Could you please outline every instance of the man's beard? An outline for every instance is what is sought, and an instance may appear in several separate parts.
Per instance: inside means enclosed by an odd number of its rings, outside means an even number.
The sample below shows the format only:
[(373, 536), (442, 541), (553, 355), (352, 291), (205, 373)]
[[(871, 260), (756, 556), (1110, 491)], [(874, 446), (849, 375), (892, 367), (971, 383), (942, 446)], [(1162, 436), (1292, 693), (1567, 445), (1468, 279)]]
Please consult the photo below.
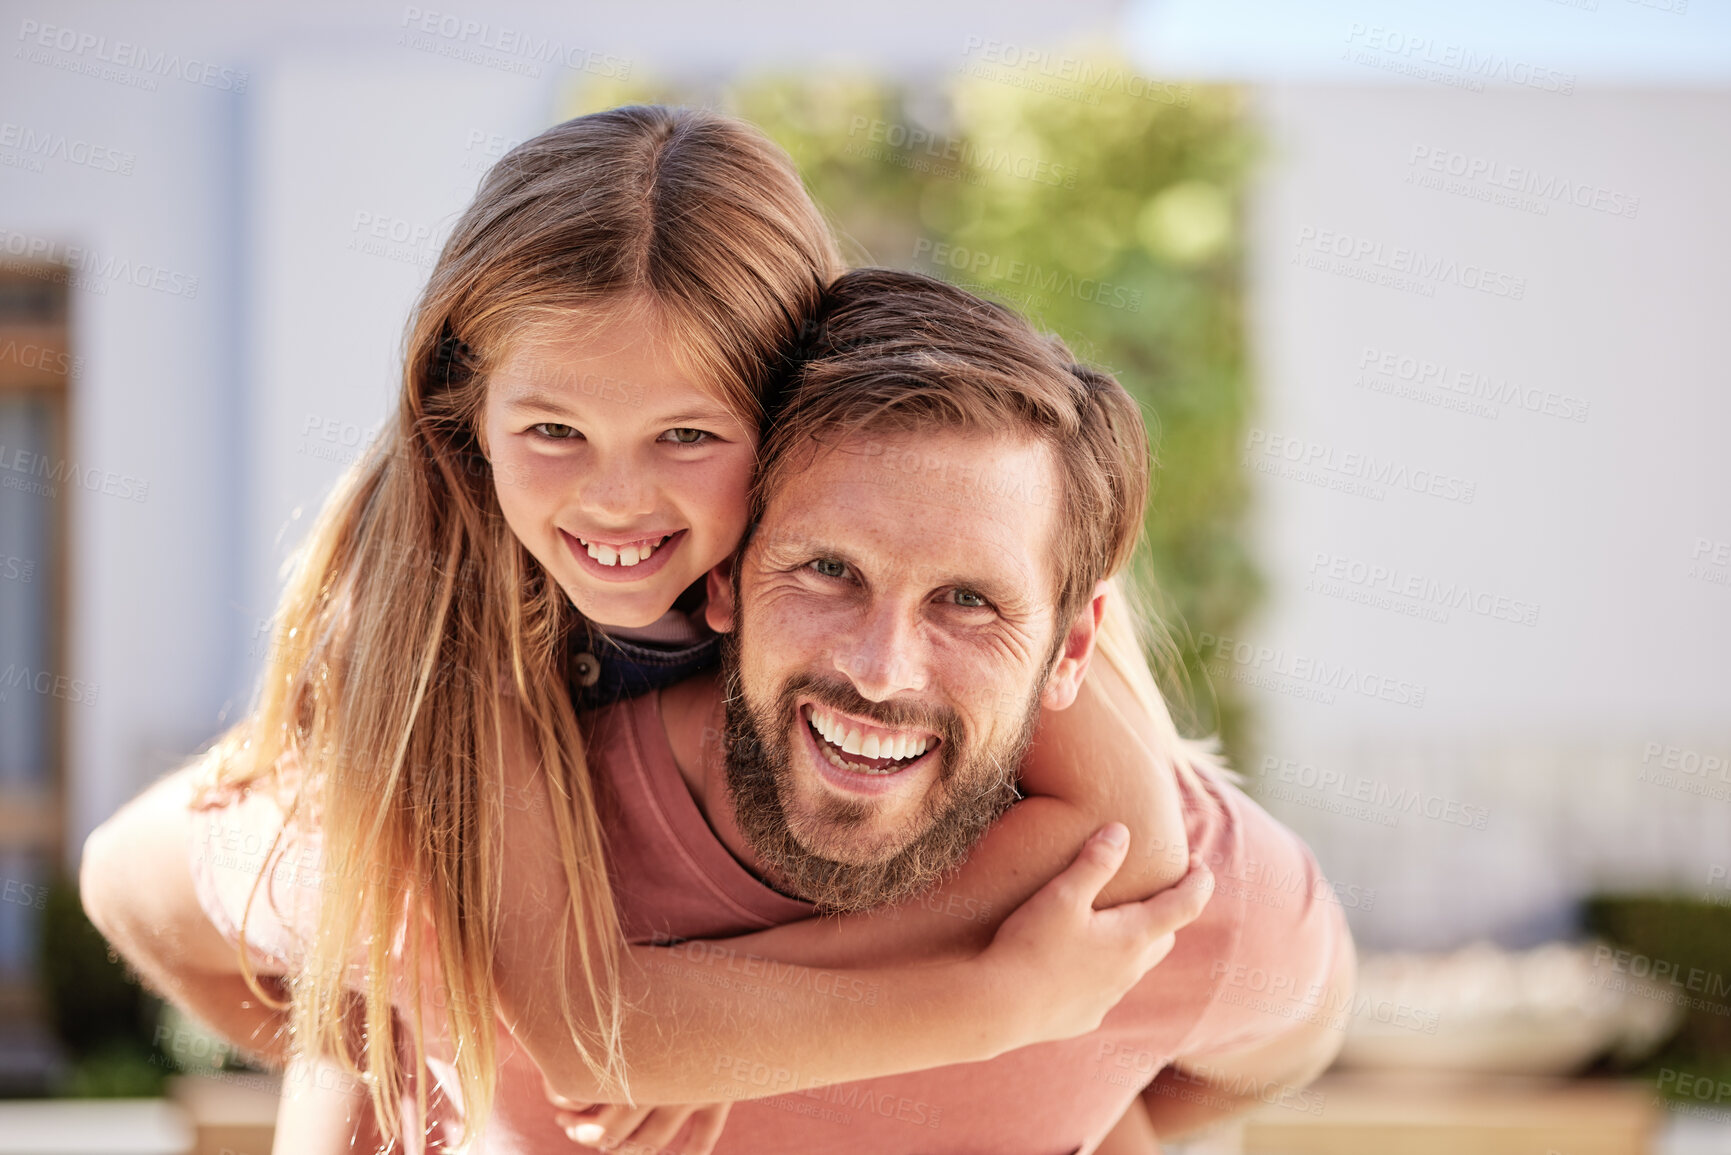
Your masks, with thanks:
[[(1039, 688), (1032, 693), (1018, 734), (994, 749), (962, 751), (960, 719), (951, 708), (866, 700), (847, 681), (825, 681), (803, 674), (786, 681), (771, 709), (756, 708), (745, 699), (740, 673), (738, 632), (723, 635), (721, 662), (726, 718), (725, 768), (736, 825), (779, 886), (829, 912), (851, 912), (902, 901), (928, 889), (964, 861), (971, 847), (1018, 796), (1015, 778), (1039, 720)], [(810, 845), (795, 836), (787, 809), (795, 791), (790, 746), (798, 737), (793, 727), (809, 725), (794, 704), (801, 697), (893, 729), (925, 729), (938, 735), (939, 779), (911, 823), (917, 832), (896, 850), (861, 864), (823, 856), (839, 849), (840, 836), (869, 822), (876, 808), (868, 802), (822, 797), (815, 816), (817, 829), (802, 832)]]

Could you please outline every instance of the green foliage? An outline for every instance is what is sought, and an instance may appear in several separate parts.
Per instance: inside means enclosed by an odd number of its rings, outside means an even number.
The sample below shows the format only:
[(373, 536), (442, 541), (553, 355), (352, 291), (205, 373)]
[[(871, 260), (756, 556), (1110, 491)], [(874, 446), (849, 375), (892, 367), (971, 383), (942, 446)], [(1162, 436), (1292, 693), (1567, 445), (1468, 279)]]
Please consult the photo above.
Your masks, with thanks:
[(62, 881), (49, 888), (41, 923), (38, 987), (44, 1000), (48, 1023), (68, 1053), (68, 1068), (55, 1090), (74, 1097), (141, 1096), (160, 1094), (165, 1070), (155, 1060), (153, 1036), (160, 1003), (143, 989), (85, 915), (75, 885)]
[(1234, 635), (1261, 591), (1243, 533), (1250, 486), (1237, 461), (1251, 401), (1242, 318), (1242, 193), (1256, 150), (1237, 90), (1148, 83), (1108, 56), (1097, 56), (1058, 94), (1033, 91), (1032, 79), (1007, 68), (976, 68), (931, 88), (847, 76), (758, 78), (713, 91), (645, 85), (588, 89), (570, 111), (574, 114), (631, 100), (718, 105), (760, 126), (790, 153), (815, 197), (835, 223), (850, 261), (921, 269), (1018, 308), (1067, 341), (1078, 356), (1111, 369), (1144, 406), (1159, 467), (1139, 579), (1170, 636), (1153, 657), (1182, 726), (1193, 732), (1220, 731), (1236, 764), (1247, 765), (1247, 721), (1242, 699), (1229, 682), (1216, 701), (1193, 692), (1206, 684), (1192, 631)]
[[(1600, 895), (1588, 899), (1583, 910), (1586, 930), (1647, 960), (1639, 969), (1653, 974), (1661, 982), (1672, 982), (1678, 1000), (1691, 1000), (1677, 1033), (1642, 1068), (1652, 1075), (1666, 1069), (1731, 1082), (1731, 907), (1693, 899), (1663, 895)], [(1672, 1083), (1660, 1082), (1660, 1090), (1674, 1094)]]

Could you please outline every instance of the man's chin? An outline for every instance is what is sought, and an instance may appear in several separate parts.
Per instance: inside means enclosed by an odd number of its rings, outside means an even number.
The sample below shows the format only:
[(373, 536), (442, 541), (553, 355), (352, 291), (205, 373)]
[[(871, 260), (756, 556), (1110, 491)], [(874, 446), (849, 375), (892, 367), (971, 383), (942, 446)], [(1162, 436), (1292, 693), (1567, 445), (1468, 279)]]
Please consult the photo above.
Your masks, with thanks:
[(884, 832), (872, 818), (858, 825), (814, 816), (808, 813), (789, 816), (788, 832), (806, 853), (838, 864), (857, 867), (875, 867), (887, 862), (905, 850), (914, 840), (914, 835), (904, 831)]

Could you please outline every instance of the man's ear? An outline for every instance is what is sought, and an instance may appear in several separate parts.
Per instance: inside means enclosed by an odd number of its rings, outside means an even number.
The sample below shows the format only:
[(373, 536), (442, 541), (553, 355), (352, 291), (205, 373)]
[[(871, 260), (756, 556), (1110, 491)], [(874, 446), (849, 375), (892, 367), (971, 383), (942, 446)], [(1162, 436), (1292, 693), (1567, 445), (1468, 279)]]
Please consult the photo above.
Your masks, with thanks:
[(1091, 661), (1100, 625), (1103, 618), (1108, 587), (1104, 580), (1097, 584), (1091, 598), (1072, 622), (1041, 696), (1041, 707), (1052, 710), (1066, 709), (1075, 701)]
[(705, 618), (710, 628), (718, 633), (728, 633), (734, 629), (735, 611), (733, 592), (733, 568), (736, 562), (737, 554), (728, 557), (711, 569), (707, 576), (707, 603), (705, 609)]

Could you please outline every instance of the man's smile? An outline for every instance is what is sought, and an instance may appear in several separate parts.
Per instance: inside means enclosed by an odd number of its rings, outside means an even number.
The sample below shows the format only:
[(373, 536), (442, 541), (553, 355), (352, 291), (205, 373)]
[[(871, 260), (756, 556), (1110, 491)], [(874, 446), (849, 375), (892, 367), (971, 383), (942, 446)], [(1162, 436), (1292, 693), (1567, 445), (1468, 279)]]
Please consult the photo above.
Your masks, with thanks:
[(828, 782), (850, 792), (876, 794), (890, 790), (908, 780), (908, 771), (928, 766), (929, 760), (939, 756), (940, 737), (926, 729), (885, 727), (809, 701), (797, 709), (815, 753), (819, 771)]

